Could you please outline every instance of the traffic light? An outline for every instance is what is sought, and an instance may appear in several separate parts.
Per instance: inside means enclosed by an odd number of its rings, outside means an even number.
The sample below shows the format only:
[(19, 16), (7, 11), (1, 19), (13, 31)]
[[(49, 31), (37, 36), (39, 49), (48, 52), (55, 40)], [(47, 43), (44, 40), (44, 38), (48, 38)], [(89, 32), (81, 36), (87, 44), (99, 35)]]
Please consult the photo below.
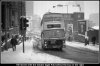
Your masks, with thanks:
[(24, 30), (23, 29), (23, 22), (24, 18), (20, 18), (20, 31)]
[(23, 31), (21, 30), (26, 30), (26, 29), (29, 25), (26, 23), (29, 22), (26, 18), (22, 17), (21, 19), (20, 17), (20, 30)]
[(23, 24), (24, 30), (26, 30), (26, 28), (30, 25), (26, 23), (30, 22), (25, 18), (24, 17)]

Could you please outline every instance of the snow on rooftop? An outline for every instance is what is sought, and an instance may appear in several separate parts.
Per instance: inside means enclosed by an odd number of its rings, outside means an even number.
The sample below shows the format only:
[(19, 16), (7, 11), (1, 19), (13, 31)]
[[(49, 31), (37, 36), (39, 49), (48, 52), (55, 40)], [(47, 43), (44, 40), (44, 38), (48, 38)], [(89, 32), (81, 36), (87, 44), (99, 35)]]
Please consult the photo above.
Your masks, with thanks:
[(99, 30), (99, 26), (94, 26), (91, 28), (98, 30)]

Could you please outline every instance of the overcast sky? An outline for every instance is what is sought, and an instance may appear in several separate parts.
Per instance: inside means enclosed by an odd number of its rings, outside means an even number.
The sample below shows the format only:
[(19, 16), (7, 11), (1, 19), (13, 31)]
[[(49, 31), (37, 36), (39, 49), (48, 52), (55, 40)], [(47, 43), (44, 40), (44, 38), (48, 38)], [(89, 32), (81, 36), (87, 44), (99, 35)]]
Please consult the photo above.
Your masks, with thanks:
[[(60, 13), (67, 13), (67, 7), (65, 6), (62, 8), (62, 7), (56, 7), (56, 8), (53, 8), (52, 6), (57, 5), (57, 4), (69, 4), (69, 2), (68, 1), (34, 1), (34, 14), (36, 14), (39, 15), (40, 17), (42, 17), (44, 13), (48, 12), (48, 11), (51, 11), (51, 12), (60, 12)], [(84, 12), (85, 12), (85, 19), (88, 19), (90, 14), (92, 14), (92, 13), (99, 13), (99, 1), (84, 1), (83, 3), (84, 3)], [(68, 10), (69, 13), (72, 13), (77, 11), (79, 12), (79, 8), (78, 7), (73, 7), (73, 6), (69, 5)], [(75, 1), (72, 1), (71, 4), (74, 3)], [(82, 2), (82, 1), (81, 2)]]

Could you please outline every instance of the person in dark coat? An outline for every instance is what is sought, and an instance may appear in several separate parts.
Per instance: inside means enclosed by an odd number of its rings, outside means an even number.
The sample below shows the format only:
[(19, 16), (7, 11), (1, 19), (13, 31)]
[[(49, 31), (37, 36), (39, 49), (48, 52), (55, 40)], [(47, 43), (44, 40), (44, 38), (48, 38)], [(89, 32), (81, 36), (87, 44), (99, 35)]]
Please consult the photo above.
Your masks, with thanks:
[(89, 45), (89, 39), (87, 35), (85, 38), (85, 46), (88, 45)]
[(16, 37), (14, 36), (12, 36), (11, 43), (13, 51), (16, 51), (16, 46), (18, 42), (17, 41)]
[(5, 37), (4, 34), (1, 38), (2, 43), (1, 46), (3, 44), (5, 40)]
[(93, 45), (95, 45), (96, 37), (94, 37), (96, 36), (92, 37), (92, 41)]

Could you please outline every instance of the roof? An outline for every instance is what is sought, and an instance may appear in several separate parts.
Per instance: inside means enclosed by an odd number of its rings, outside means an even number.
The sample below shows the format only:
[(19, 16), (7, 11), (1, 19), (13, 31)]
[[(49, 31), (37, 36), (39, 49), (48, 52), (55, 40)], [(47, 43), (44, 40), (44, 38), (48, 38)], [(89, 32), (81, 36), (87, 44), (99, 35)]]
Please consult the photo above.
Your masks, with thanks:
[(99, 26), (93, 26), (92, 29), (99, 30)]

